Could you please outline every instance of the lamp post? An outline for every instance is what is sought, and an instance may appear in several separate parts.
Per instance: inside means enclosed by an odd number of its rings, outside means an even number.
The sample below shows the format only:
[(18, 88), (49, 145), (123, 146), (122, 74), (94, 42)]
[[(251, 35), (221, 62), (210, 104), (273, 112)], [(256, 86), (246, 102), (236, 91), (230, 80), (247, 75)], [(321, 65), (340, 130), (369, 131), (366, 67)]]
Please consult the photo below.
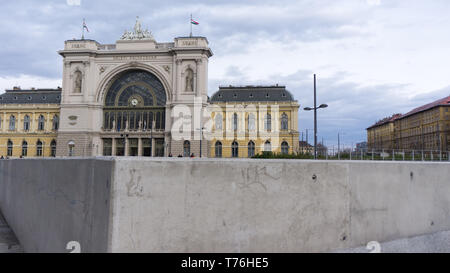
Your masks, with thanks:
[(201, 159), (202, 155), (202, 142), (203, 134), (203, 130), (207, 128), (203, 127), (200, 129), (196, 129), (200, 131), (200, 156), (199, 156)]
[(321, 104), (321, 105), (317, 107), (316, 92), (316, 74), (314, 74), (314, 106), (313, 108), (309, 107), (304, 108), (305, 111), (309, 111), (314, 110), (314, 159), (317, 159), (317, 109), (323, 108), (327, 108), (329, 106), (326, 104)]

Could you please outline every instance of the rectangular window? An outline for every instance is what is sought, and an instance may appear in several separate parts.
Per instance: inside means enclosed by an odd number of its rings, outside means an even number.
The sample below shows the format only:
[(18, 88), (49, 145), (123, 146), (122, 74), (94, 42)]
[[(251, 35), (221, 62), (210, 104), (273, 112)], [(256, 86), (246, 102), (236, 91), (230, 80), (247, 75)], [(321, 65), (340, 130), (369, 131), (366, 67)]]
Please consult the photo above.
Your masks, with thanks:
[(112, 156), (112, 139), (110, 138), (106, 138), (104, 139), (103, 140), (103, 155), (106, 156)]

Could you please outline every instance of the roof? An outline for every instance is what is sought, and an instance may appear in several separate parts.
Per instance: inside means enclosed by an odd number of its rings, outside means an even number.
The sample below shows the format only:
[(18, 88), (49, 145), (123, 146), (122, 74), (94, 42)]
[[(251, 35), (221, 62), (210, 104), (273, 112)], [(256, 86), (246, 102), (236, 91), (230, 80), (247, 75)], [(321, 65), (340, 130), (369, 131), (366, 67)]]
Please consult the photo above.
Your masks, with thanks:
[(24, 90), (16, 88), (11, 90), (6, 90), (6, 92), (0, 95), (0, 104), (60, 104), (61, 100), (61, 88), (55, 89), (36, 89)]
[(211, 103), (218, 102), (247, 102), (282, 101), (294, 101), (292, 94), (287, 90), (285, 86), (280, 86), (277, 85), (273, 86), (237, 86), (219, 87), (219, 89), (211, 98)]
[(402, 114), (395, 114), (393, 115), (385, 118), (377, 122), (373, 125), (368, 128), (367, 129), (367, 130), (376, 127), (392, 122), (393, 122), (398, 119), (402, 117)]
[(426, 111), (439, 106), (450, 106), (450, 96), (447, 96), (447, 97), (440, 99), (428, 104), (416, 108), (402, 116), (401, 118), (404, 118), (420, 112)]

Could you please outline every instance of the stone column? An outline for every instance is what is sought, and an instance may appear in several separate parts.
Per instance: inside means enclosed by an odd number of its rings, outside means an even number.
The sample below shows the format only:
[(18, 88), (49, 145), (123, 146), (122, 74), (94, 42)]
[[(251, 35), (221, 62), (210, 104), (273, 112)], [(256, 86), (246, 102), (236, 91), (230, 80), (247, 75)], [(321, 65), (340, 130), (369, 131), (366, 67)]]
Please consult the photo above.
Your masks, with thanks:
[(112, 151), (111, 155), (114, 156), (116, 155), (116, 139), (114, 138), (112, 138)]
[(128, 137), (125, 137), (125, 151), (124, 155), (127, 156), (129, 156), (129, 141)]
[(152, 138), (151, 143), (152, 141), (151, 146), (151, 156), (154, 157), (155, 155), (155, 147), (156, 149), (155, 144), (155, 138)]
[(138, 156), (141, 157), (142, 155), (142, 138), (138, 138)]

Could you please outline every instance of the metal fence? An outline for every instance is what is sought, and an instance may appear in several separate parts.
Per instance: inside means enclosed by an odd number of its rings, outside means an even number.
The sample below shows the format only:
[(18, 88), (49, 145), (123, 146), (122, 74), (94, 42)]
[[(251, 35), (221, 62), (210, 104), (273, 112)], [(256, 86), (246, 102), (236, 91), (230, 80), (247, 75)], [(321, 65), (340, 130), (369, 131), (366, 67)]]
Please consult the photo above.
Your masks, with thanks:
[[(335, 160), (364, 160), (395, 161), (450, 161), (450, 151), (424, 150), (419, 150), (375, 149), (344, 149), (328, 148), (328, 149), (318, 150), (318, 159)], [(310, 156), (313, 159), (313, 153), (303, 153), (306, 157)]]

